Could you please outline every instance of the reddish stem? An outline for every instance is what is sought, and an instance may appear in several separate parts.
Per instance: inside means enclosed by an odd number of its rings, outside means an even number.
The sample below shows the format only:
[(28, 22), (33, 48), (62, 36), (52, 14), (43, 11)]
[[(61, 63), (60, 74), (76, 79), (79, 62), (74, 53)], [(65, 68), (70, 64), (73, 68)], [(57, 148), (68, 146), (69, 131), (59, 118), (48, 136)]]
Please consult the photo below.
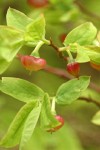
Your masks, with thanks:
[[(63, 69), (55, 68), (50, 66), (46, 66), (44, 69), (44, 70), (54, 74), (58, 76), (65, 78), (63, 79), (69, 78), (67, 79), (71, 79), (74, 77), (72, 76), (68, 73), (66, 73), (68, 72)], [(91, 81), (89, 87), (99, 93), (100, 93), (100, 87), (99, 86), (92, 82)]]

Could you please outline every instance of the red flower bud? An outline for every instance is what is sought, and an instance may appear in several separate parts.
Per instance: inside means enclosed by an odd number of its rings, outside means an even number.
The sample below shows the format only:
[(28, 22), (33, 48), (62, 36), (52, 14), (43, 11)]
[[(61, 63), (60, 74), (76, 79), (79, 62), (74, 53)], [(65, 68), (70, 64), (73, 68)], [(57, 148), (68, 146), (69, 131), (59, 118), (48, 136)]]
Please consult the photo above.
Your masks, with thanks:
[(68, 63), (67, 66), (67, 71), (74, 76), (77, 77), (79, 76), (80, 67), (79, 63), (75, 62), (71, 62), (73, 63)]
[(31, 56), (26, 55), (24, 56), (19, 56), (20, 59), (23, 66), (28, 70), (33, 71), (37, 71), (44, 68), (46, 64), (46, 60), (42, 59), (43, 58), (38, 58)]
[(28, 4), (36, 8), (40, 8), (46, 6), (48, 4), (48, 0), (27, 0)]
[(60, 116), (58, 115), (54, 117), (61, 123), (61, 124), (55, 127), (48, 130), (47, 131), (52, 133), (53, 132), (54, 132), (60, 129), (64, 124), (64, 119)]

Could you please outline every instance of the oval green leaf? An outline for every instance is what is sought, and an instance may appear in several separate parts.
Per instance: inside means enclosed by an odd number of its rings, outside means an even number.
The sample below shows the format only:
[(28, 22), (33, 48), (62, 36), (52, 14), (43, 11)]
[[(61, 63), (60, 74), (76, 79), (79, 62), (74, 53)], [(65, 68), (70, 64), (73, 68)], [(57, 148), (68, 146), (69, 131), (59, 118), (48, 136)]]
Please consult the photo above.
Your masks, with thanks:
[(32, 19), (27, 17), (25, 14), (15, 9), (11, 8), (9, 8), (7, 12), (6, 18), (7, 22), (7, 25), (18, 29), (22, 31), (25, 31), (26, 30), (26, 26), (33, 21), (32, 20)]
[(87, 22), (77, 27), (70, 32), (67, 36), (64, 41), (64, 45), (67, 46), (70, 44), (75, 43), (77, 43), (81, 45), (87, 45), (91, 44), (96, 36), (97, 32), (97, 30), (95, 26), (90, 22)]
[(0, 146), (8, 148), (8, 147), (12, 147), (17, 145), (20, 141), (24, 125), (27, 118), (31, 111), (32, 111), (33, 107), (37, 106), (36, 105), (36, 104), (35, 102), (32, 102), (25, 104), (20, 110), (17, 114), (10, 126), (8, 130), (8, 131), (4, 137), (0, 142)]
[(19, 100), (28, 103), (26, 102), (34, 101), (38, 101), (36, 100), (40, 101), (42, 100), (44, 96), (44, 92), (41, 90), (43, 89), (41, 89), (35, 85), (25, 80), (17, 78), (5, 77), (3, 77), (1, 82), (0, 83), (0, 90), (4, 93), (13, 97)]
[(43, 15), (40, 16), (30, 24), (26, 27), (25, 37), (24, 35), (24, 37), (26, 42), (30, 42), (28, 43), (32, 42), (33, 45), (33, 42), (35, 46), (39, 41), (40, 41), (45, 38), (45, 19)]
[(11, 62), (14, 58), (22, 46), (23, 44), (23, 37), (21, 33), (17, 30), (13, 28), (5, 26), (0, 26), (0, 74), (1, 74), (8, 68), (11, 63)]
[(41, 103), (39, 103), (39, 105), (34, 107), (33, 109), (29, 114), (25, 122), (24, 127), (22, 132), (22, 136), (21, 137), (19, 150), (22, 150), (26, 143), (28, 142), (32, 135), (38, 121), (41, 109)]
[(83, 46), (77, 45), (77, 55), (75, 60), (77, 61), (75, 62), (83, 63), (91, 61), (90, 60), (90, 59), (86, 51)]
[(96, 46), (91, 45), (93, 46), (83, 46), (77, 45), (77, 54), (76, 61), (82, 63), (86, 62), (91, 61), (98, 63), (100, 63), (100, 47)]
[(72, 102), (76, 100), (80, 97), (82, 92), (87, 88), (90, 82), (90, 77), (86, 76), (80, 76), (79, 79), (75, 78), (77, 79), (73, 79), (61, 85), (58, 90), (56, 94), (56, 102), (59, 104), (63, 104), (63, 105), (67, 104), (71, 104)]

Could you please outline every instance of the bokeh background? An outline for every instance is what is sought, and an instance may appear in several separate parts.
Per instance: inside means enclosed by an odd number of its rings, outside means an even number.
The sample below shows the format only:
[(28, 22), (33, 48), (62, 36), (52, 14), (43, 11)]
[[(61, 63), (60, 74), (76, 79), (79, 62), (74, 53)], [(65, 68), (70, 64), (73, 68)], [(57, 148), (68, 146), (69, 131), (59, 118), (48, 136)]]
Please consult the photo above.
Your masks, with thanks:
[[(41, 129), (37, 127), (34, 134), (32, 138), (25, 148), (25, 150), (100, 150), (100, 126), (97, 126), (91, 123), (91, 120), (93, 116), (99, 109), (95, 104), (89, 103), (79, 100), (68, 106), (56, 106), (57, 113), (64, 117), (66, 123), (65, 123), (64, 127), (57, 132), (52, 135)], [(8, 8), (10, 7), (14, 8), (23, 12), (27, 15), (32, 18), (36, 18), (39, 14), (43, 13), (45, 17), (46, 21), (46, 38), (50, 40), (50, 36), (54, 42), (58, 46), (62, 46), (62, 36), (66, 34), (75, 27), (87, 21), (92, 21), (96, 27), (100, 30), (100, 0), (58, 0), (49, 0), (49, 3), (45, 7), (37, 8), (31, 5), (25, 0), (0, 0), (0, 25), (6, 25), (6, 13)], [(25, 70), (17, 59), (15, 58), (10, 66), (6, 71), (6, 72), (1, 75), (1, 77), (18, 77), (29, 81), (41, 87), (44, 91), (49, 93), (52, 96), (54, 96), (59, 86), (63, 83), (69, 79), (60, 77), (45, 71), (32, 72), (31, 76), (28, 71)], [(23, 105), (23, 103), (16, 100), (4, 94), (0, 93), (0, 139), (5, 134), (11, 122), (16, 114)], [(54, 49), (48, 46), (41, 46), (40, 53), (41, 57), (45, 58), (48, 64), (48, 65), (52, 66), (56, 68), (66, 69), (66, 62), (60, 58), (57, 54)], [(81, 75), (91, 75), (91, 80), (100, 86), (100, 72), (92, 68), (89, 63), (81, 64)], [(96, 100), (100, 101), (100, 94), (88, 89), (85, 93), (85, 95), (89, 95)], [(20, 53), (25, 54), (30, 54), (34, 48), (24, 47), (20, 51)], [(8, 150), (18, 150), (18, 147), (16, 147)], [(7, 150), (5, 149), (0, 147), (0, 150)]]

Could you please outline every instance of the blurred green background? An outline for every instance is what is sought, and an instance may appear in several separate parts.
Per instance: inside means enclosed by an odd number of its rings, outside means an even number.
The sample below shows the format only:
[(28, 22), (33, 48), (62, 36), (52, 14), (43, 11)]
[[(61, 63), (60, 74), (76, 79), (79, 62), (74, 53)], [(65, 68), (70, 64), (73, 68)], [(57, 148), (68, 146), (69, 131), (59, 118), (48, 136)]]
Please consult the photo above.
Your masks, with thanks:
[[(71, 105), (67, 106), (57, 106), (57, 113), (63, 116), (66, 122), (63, 128), (57, 132), (51, 135), (52, 134), (47, 133), (38, 127), (36, 129), (34, 134), (32, 138), (24, 150), (100, 150), (100, 127), (95, 125), (90, 122), (94, 114), (99, 110), (98, 107), (93, 104), (81, 101), (78, 100)], [(74, 0), (76, 1), (70, 0), (50, 0), (48, 5), (44, 7), (40, 8), (36, 8), (28, 4), (26, 0), (0, 0), (0, 24), (5, 26), (6, 22), (6, 13), (8, 8), (11, 7), (19, 10), (23, 12), (32, 18), (36, 18), (39, 14), (43, 13), (46, 19), (46, 36), (48, 40), (51, 37), (56, 45), (62, 46), (61, 37), (62, 34), (66, 34), (75, 27), (87, 21), (92, 21), (96, 27), (100, 30), (100, 0)], [(18, 77), (29, 81), (41, 87), (44, 91), (49, 93), (51, 96), (55, 95), (56, 91), (61, 84), (69, 79), (64, 79), (53, 74), (43, 71), (33, 72), (30, 76), (28, 71), (25, 70), (17, 59), (14, 59), (11, 65), (6, 72), (1, 75), (1, 77), (8, 77), (6, 76), (14, 77)], [(23, 104), (23, 103), (16, 100), (4, 94), (0, 93), (0, 138), (5, 134), (11, 122), (16, 114)], [(59, 68), (64, 69), (66, 68), (66, 62), (60, 58), (54, 50), (54, 49), (48, 46), (42, 46), (40, 53), (41, 57), (45, 58), (48, 64), (48, 65)], [(81, 64), (81, 75), (91, 75), (91, 80), (100, 86), (100, 72), (91, 68), (90, 64)], [(89, 89), (84, 93), (91, 96), (96, 100), (100, 100), (100, 95), (95, 92)], [(28, 54), (35, 48), (23, 47), (19, 53)], [(18, 147), (16, 147), (9, 150), (18, 150)], [(5, 149), (0, 147), (0, 150), (7, 150)]]

